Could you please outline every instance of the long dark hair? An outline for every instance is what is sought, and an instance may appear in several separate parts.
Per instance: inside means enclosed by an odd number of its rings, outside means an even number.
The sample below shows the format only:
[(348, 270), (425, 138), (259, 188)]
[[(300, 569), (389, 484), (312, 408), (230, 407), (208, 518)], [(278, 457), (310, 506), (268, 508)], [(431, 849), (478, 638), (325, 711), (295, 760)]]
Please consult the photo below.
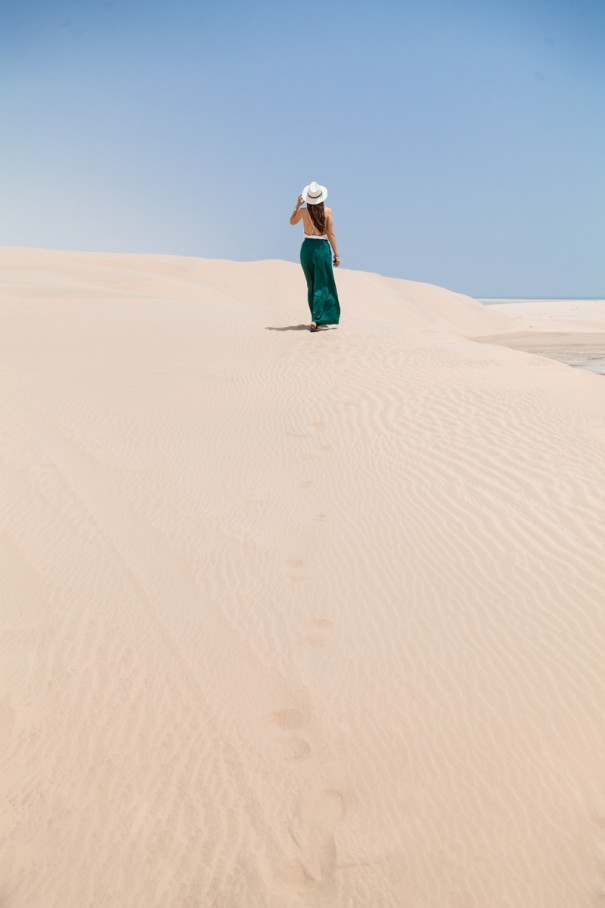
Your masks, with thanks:
[(326, 229), (326, 218), (324, 204), (323, 202), (316, 204), (307, 204), (307, 210), (314, 225), (320, 233), (325, 233)]

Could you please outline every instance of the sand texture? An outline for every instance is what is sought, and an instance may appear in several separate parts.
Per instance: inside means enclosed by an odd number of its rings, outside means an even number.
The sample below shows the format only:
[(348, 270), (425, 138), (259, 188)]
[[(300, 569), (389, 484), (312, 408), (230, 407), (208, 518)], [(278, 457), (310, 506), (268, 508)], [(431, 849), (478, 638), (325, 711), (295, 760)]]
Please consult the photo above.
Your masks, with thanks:
[(605, 903), (605, 380), (599, 375), (473, 338), (519, 332), (519, 323), (471, 299), (435, 287), (340, 269), (336, 274), (343, 315), (340, 327), (309, 334), (305, 281), (299, 265), (278, 261), (250, 263), (6, 249), (0, 253), (0, 572), (1, 908), (597, 908)]

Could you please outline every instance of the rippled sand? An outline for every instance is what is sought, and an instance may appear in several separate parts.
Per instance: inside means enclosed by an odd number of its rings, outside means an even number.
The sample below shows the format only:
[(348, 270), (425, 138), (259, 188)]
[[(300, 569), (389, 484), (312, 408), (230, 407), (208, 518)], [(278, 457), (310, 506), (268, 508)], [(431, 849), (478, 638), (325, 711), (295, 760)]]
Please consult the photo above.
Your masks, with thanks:
[(309, 334), (304, 277), (295, 264), (3, 250), (0, 349), (0, 609), (3, 836), (0, 903), (8, 908), (480, 908), (592, 908), (605, 900), (605, 446), (605, 384), (602, 377), (484, 340), (519, 330), (513, 319), (440, 288), (346, 270), (336, 272), (343, 314), (340, 327)]

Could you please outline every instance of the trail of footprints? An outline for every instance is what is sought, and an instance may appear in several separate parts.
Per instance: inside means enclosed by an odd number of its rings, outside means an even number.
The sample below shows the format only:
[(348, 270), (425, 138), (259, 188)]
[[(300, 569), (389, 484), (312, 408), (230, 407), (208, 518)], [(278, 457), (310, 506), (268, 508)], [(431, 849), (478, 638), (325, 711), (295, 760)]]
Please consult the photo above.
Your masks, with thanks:
[[(326, 788), (302, 799), (289, 818), (288, 832), (295, 849), (296, 857), (283, 856), (281, 862), (273, 868), (274, 883), (286, 889), (302, 892), (312, 892), (325, 898), (331, 898), (335, 890), (336, 847), (335, 840), (336, 829), (345, 812), (345, 799), (337, 788)], [(274, 757), (285, 766), (303, 763), (313, 757), (312, 734), (313, 714), (305, 705), (276, 710), (268, 716), (268, 723), (273, 732), (271, 741)], [(308, 620), (298, 633), (298, 641), (302, 646), (312, 649), (319, 649), (327, 645), (331, 639), (333, 622), (323, 617), (315, 617)], [(294, 557), (286, 561), (291, 582), (301, 582), (304, 578), (305, 560)], [(332, 450), (332, 446), (324, 443), (314, 452), (301, 454), (302, 459), (308, 460), (320, 458)], [(319, 420), (311, 423), (312, 430), (321, 431), (327, 424)], [(316, 523), (327, 521), (327, 513), (319, 512), (313, 518)], [(303, 480), (299, 487), (307, 489), (313, 485), (312, 480)]]
[(312, 749), (309, 741), (305, 734), (305, 728), (309, 725), (311, 717), (310, 711), (306, 709), (289, 708), (274, 712), (270, 717), (270, 721), (274, 728), (287, 734), (282, 735), (276, 735), (275, 741), (276, 747), (276, 754), (285, 762), (290, 763), (308, 759), (311, 755)]
[[(345, 797), (337, 788), (325, 788), (302, 798), (289, 817), (287, 828), (295, 854), (284, 853), (279, 861), (272, 869), (274, 883), (286, 889), (302, 892), (312, 892), (331, 899), (335, 892), (336, 882), (334, 876), (337, 855), (335, 837), (338, 826), (345, 812)], [(309, 728), (313, 719), (311, 710), (306, 707), (293, 707), (275, 711), (269, 715), (269, 722), (275, 731), (275, 740), (277, 744), (276, 756), (285, 763), (294, 764), (312, 757), (312, 747), (309, 738)], [(332, 624), (325, 619), (313, 619), (323, 629)]]
[[(333, 450), (333, 446), (329, 444), (323, 444), (313, 451), (308, 451), (300, 455), (302, 460), (313, 460), (320, 459)], [(318, 420), (311, 423), (310, 426), (314, 433), (319, 432), (326, 428), (326, 421)], [(288, 432), (287, 434), (293, 437), (304, 438), (309, 438), (313, 436), (308, 433), (300, 433)], [(304, 486), (312, 485), (309, 481), (301, 484)]]
[[(297, 762), (308, 759), (311, 755), (312, 751), (311, 745), (308, 739), (308, 730), (312, 717), (309, 708), (294, 707), (278, 710), (268, 716), (269, 724), (276, 732), (273, 741), (276, 757), (287, 763)], [(300, 643), (307, 647), (316, 649), (324, 646), (329, 642), (333, 625), (329, 619), (323, 618), (313, 618), (306, 624), (300, 635)]]
[(312, 648), (323, 648), (329, 641), (331, 636), (330, 632), (333, 626), (330, 620), (323, 618), (315, 618), (308, 622), (307, 626), (300, 635), (300, 641), (304, 646)]

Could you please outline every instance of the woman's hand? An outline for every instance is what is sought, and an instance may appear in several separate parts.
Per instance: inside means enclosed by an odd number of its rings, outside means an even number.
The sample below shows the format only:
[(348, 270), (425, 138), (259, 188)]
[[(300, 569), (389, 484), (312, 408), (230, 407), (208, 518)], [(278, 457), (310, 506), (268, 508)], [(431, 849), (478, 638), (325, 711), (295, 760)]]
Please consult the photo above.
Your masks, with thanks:
[(299, 210), (303, 200), (302, 195), (298, 195), (295, 207), (290, 217), (290, 224), (295, 225), (301, 220), (302, 213), (299, 218)]
[(338, 267), (340, 264), (340, 258), (338, 254), (335, 254), (333, 258), (333, 263), (334, 267)]

